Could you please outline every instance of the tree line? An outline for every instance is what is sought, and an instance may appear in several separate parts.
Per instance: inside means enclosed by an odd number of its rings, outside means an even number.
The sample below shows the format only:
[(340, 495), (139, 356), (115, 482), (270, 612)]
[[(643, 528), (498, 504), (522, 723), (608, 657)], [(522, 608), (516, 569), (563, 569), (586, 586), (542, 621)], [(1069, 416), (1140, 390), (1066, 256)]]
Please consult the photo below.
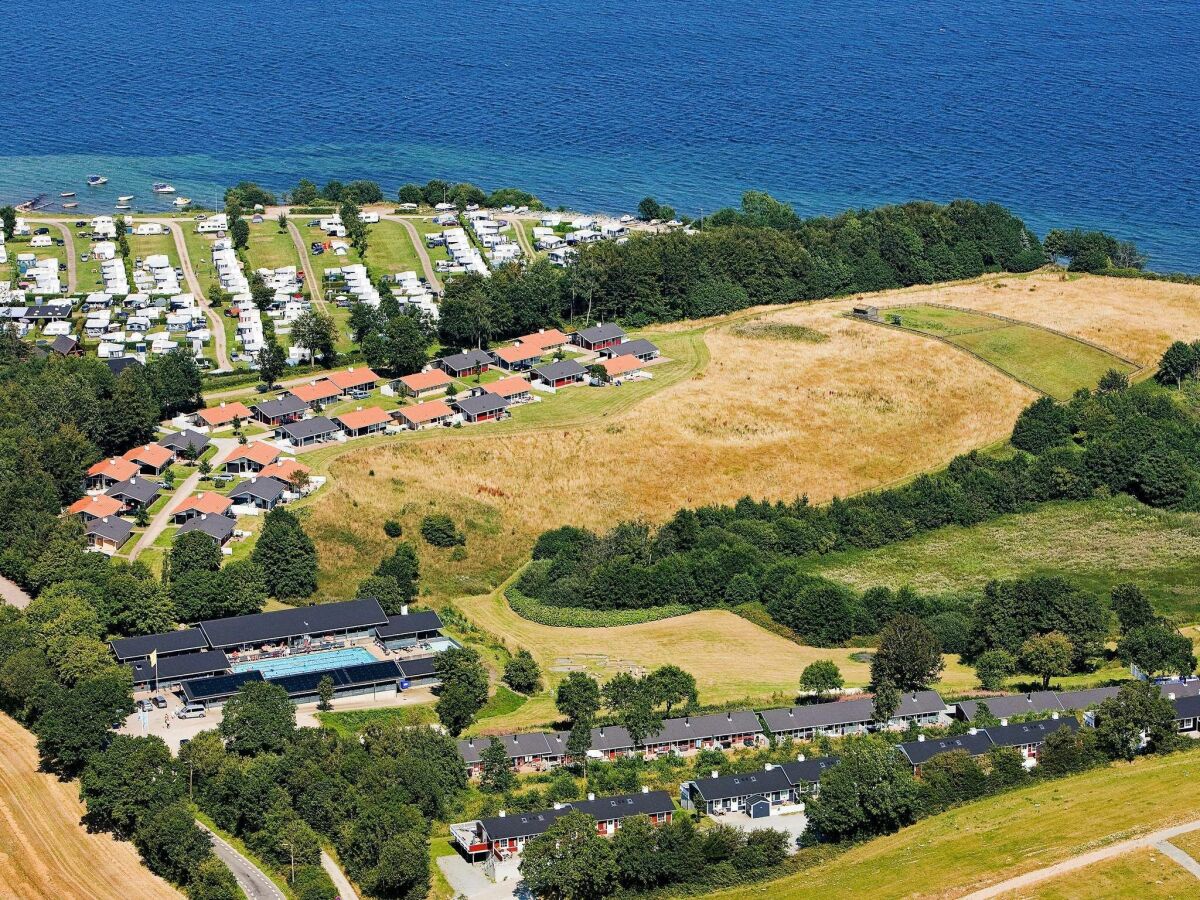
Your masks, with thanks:
[(593, 321), (621, 321), (633, 326), (729, 313), (755, 304), (785, 303), (971, 277), (990, 271), (1031, 271), (1047, 261), (1040, 241), (1018, 218), (996, 204), (955, 201), (947, 205), (922, 202), (846, 212), (839, 216), (802, 219), (788, 206), (762, 193), (748, 192), (739, 210), (722, 210), (705, 220), (703, 230), (632, 236), (625, 243), (599, 242), (581, 247), (572, 265), (561, 270), (543, 261), (500, 268), (491, 279), (464, 275), (448, 285), (441, 309), (440, 334), (446, 346), (469, 347), (535, 330), (551, 323), (586, 317)]

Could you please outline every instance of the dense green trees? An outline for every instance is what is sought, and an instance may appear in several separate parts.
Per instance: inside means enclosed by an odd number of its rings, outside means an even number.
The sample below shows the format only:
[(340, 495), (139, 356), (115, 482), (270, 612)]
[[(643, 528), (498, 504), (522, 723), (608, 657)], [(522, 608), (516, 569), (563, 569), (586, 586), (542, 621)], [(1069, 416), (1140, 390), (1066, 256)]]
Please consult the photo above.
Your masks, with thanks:
[(555, 702), (557, 710), (573, 722), (593, 720), (600, 707), (600, 688), (596, 681), (584, 672), (575, 671), (569, 673), (558, 685)]
[(264, 575), (268, 594), (281, 599), (308, 598), (316, 589), (317, 558), (315, 546), (295, 515), (283, 507), (277, 507), (264, 516), (262, 531), (252, 553), (252, 559), (260, 568)]
[(358, 597), (375, 597), (389, 615), (399, 615), (403, 606), (411, 603), (417, 596), (419, 577), (419, 562), (413, 547), (407, 543), (399, 543), (392, 555), (380, 563), (373, 575), (364, 580), (359, 586)]
[(256, 205), (269, 206), (274, 205), (276, 201), (274, 195), (252, 182), (243, 181), (225, 190), (224, 197), (225, 206), (235, 206), (243, 209), (252, 210)]
[(512, 690), (528, 695), (540, 692), (542, 683), (541, 672), (531, 653), (527, 650), (521, 649), (509, 659), (504, 668), (503, 680)]
[(225, 704), (219, 730), (229, 749), (240, 754), (252, 756), (265, 752), (278, 752), (284, 748), (295, 732), (295, 708), (285, 690), (280, 686), (261, 681), (245, 683)]
[(468, 647), (458, 647), (444, 651), (435, 657), (435, 669), (442, 684), (437, 689), (438, 698), (436, 709), (440, 721), (452, 735), (458, 735), (473, 721), (475, 715), (487, 701), (488, 679), (478, 652)]
[(808, 807), (809, 822), (824, 839), (836, 840), (866, 837), (895, 830), (915, 819), (918, 808), (919, 788), (910, 771), (890, 744), (875, 736), (849, 737), (841, 747), (840, 762), (822, 775), (820, 794)]
[(617, 885), (619, 875), (614, 848), (611, 843), (597, 834), (595, 818), (580, 812), (571, 812), (556, 820), (544, 834), (526, 843), (521, 859), (520, 870), (525, 884), (535, 896), (544, 900), (598, 900), (613, 892)]
[(318, 310), (311, 310), (300, 315), (292, 325), (291, 335), (293, 344), (309, 350), (315, 360), (327, 367), (332, 366), (336, 361), (336, 347), (338, 339), (338, 329), (331, 316)]

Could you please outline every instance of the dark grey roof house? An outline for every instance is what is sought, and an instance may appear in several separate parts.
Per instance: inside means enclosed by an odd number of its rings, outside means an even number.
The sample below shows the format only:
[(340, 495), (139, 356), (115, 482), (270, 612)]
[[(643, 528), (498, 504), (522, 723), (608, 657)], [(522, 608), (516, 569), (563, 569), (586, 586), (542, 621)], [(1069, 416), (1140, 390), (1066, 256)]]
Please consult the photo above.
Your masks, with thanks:
[[(778, 738), (806, 739), (821, 733), (840, 734), (872, 730), (878, 726), (874, 721), (873, 700), (868, 698), (821, 703), (802, 706), (766, 710), (759, 713), (771, 733)], [(937, 724), (947, 713), (946, 703), (934, 691), (920, 691), (902, 694), (899, 708), (888, 724), (893, 727), (902, 727), (912, 722), (919, 724)]]
[(474, 422), (502, 418), (510, 403), (504, 398), (496, 394), (488, 393), (483, 393), (478, 395), (465, 397), (455, 400), (454, 405), (467, 421)]
[(702, 745), (751, 741), (757, 736), (762, 734), (762, 727), (757, 715), (750, 711), (732, 711), (721, 713), (665, 719), (661, 729), (656, 733), (645, 738), (644, 746), (649, 752), (674, 749), (689, 750)]
[(1021, 694), (1000, 696), (960, 702), (956, 704), (958, 717), (968, 721), (973, 720), (978, 713), (980, 704), (986, 704), (992, 715), (999, 718), (1010, 718), (1021, 715), (1046, 713), (1054, 711), (1060, 712), (1064, 709), (1057, 694), (1051, 691), (1043, 691)]
[[(536, 732), (530, 733), (496, 735), (494, 739), (499, 740), (504, 747), (510, 761), (514, 766), (535, 765), (545, 762), (553, 763), (561, 759), (565, 752), (565, 741), (560, 735)], [(490, 735), (458, 740), (458, 751), (472, 774), (481, 767), (483, 751), (489, 747), (493, 739)]]
[(269, 425), (274, 426), (300, 419), (309, 408), (308, 403), (289, 393), (275, 399), (251, 406), (251, 410), (257, 420)]
[(218, 546), (223, 546), (232, 536), (236, 526), (235, 520), (225, 515), (214, 515), (202, 514), (188, 519), (178, 530), (177, 536), (196, 531), (206, 534), (217, 542)]
[(66, 335), (58, 335), (46, 345), (48, 349), (63, 356), (76, 355), (79, 351), (79, 345), (78, 341), (71, 337)]
[(659, 355), (659, 348), (648, 340), (639, 338), (611, 346), (605, 349), (602, 354), (614, 358), (622, 356), (632, 356), (643, 361), (647, 361)]
[(438, 636), (443, 624), (437, 613), (432, 610), (421, 610), (388, 617), (388, 623), (376, 629), (376, 637), (392, 649), (411, 645), (421, 640)]
[(160, 487), (157, 483), (142, 477), (134, 476), (126, 480), (113, 485), (106, 491), (106, 495), (121, 501), (128, 507), (142, 507), (150, 505), (157, 497), (160, 491)]
[(109, 369), (113, 376), (117, 377), (127, 368), (132, 365), (140, 366), (143, 364), (134, 357), (121, 357), (119, 358), (107, 358), (103, 361)]
[(108, 642), (118, 660), (122, 662), (141, 659), (149, 656), (151, 652), (157, 652), (160, 659), (169, 654), (186, 653), (203, 649), (208, 647), (208, 642), (199, 628), (188, 628), (158, 634), (146, 635), (118, 639)]
[(237, 505), (253, 506), (257, 508), (268, 510), (274, 509), (279, 503), (288, 487), (286, 483), (272, 476), (260, 477), (256, 476), (240, 483), (227, 496)]
[(934, 757), (946, 753), (957, 751), (964, 751), (973, 757), (982, 755), (992, 749), (993, 741), (985, 730), (973, 731), (965, 734), (934, 738), (922, 736), (918, 740), (901, 743), (896, 747), (916, 773), (923, 764)]
[(178, 453), (190, 446), (198, 455), (209, 445), (210, 441), (205, 435), (191, 429), (186, 429), (180, 432), (168, 434), (158, 441), (160, 445), (168, 448)]
[(534, 367), (533, 372), (535, 377), (551, 387), (558, 387), (581, 382), (587, 374), (587, 370), (576, 360), (564, 359), (544, 365)]
[(487, 351), (476, 349), (467, 351), (443, 357), (435, 360), (434, 364), (452, 376), (457, 377), (487, 370), (493, 362), (491, 355)]
[(229, 617), (201, 622), (199, 626), (212, 647), (220, 649), (254, 644), (271, 643), (308, 636), (317, 637), (327, 633), (367, 633), (370, 629), (386, 624), (387, 617), (376, 599), (359, 599), (242, 616)]
[(155, 684), (161, 687), (177, 684), (189, 679), (225, 673), (230, 670), (230, 662), (223, 651), (206, 651), (175, 654), (159, 657), (157, 667), (149, 665), (149, 660), (144, 658), (129, 664), (133, 674), (134, 685)]
[(119, 550), (129, 538), (132, 532), (132, 525), (126, 520), (113, 516), (98, 518), (93, 518), (87, 524), (85, 531), (90, 546), (99, 547), (108, 547)]
[(275, 431), (278, 436), (287, 440), (294, 446), (298, 447), (335, 440), (340, 431), (339, 426), (325, 416), (318, 416), (308, 419), (304, 419), (279, 426)]
[(588, 350), (598, 350), (619, 342), (624, 339), (626, 332), (618, 325), (611, 323), (603, 323), (580, 330), (572, 335), (572, 342)]
[(1073, 716), (1065, 716), (991, 727), (979, 730), (986, 734), (997, 747), (1012, 747), (1027, 751), (1036, 751), (1050, 734), (1063, 729), (1077, 731), (1080, 725)]

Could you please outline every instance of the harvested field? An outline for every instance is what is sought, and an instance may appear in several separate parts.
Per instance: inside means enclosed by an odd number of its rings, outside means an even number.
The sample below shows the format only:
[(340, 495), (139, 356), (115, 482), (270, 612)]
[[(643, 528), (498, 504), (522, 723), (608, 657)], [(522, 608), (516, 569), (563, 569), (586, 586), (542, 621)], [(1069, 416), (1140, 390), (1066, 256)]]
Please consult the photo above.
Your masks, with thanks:
[(416, 534), (421, 518), (433, 509), (450, 514), (467, 531), (465, 558), (455, 559), (418, 541), (425, 581), (435, 598), (484, 594), (496, 586), (524, 560), (539, 532), (568, 522), (601, 529), (631, 516), (659, 522), (682, 506), (731, 502), (745, 495), (787, 500), (806, 494), (817, 502), (894, 482), (946, 463), (959, 452), (1005, 439), (1017, 414), (1036, 394), (989, 367), (942, 343), (844, 318), (851, 301), (769, 311), (758, 322), (804, 328), (828, 337), (825, 341), (769, 340), (732, 333), (730, 321), (647, 333), (673, 362), (653, 367), (654, 381), (607, 389), (575, 388), (517, 412), (508, 423), (391, 440), (327, 459), (332, 484), (309, 505), (309, 526), (322, 557), (321, 595), (344, 598), (388, 550), (381, 522), (399, 518), (407, 534)]
[(79, 798), (77, 785), (37, 771), (38, 761), (34, 737), (10, 718), (0, 714), (0, 897), (15, 898), (69, 900), (147, 900), (182, 897), (169, 885), (142, 866), (137, 852), (131, 843), (117, 841), (106, 833), (89, 834), (79, 822), (84, 810)]

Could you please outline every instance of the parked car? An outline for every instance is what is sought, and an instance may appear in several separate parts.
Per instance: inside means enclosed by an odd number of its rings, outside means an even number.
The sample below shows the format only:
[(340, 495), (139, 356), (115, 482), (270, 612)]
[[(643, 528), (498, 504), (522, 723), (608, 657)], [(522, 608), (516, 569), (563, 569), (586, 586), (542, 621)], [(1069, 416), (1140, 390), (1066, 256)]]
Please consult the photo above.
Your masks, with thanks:
[(40, 227), (34, 231), (34, 235), (46, 235), (50, 233), (50, 229), (47, 227)]
[(54, 245), (59, 246), (65, 246), (65, 240), (61, 238), (54, 238), (52, 241)]
[(189, 703), (180, 707), (176, 712), (176, 716), (181, 719), (185, 719), (205, 717), (206, 713), (205, 707), (201, 704), (197, 703)]
[(320, 220), (313, 220), (306, 223), (306, 227), (311, 228), (320, 226)]
[(312, 248), (312, 255), (321, 255), (325, 252), (324, 247), (320, 245), (317, 245)]
[(136, 702), (136, 709), (140, 712), (149, 712), (151, 709), (151, 703), (147, 700), (143, 699)]
[(79, 228), (84, 228), (88, 224), (86, 220), (79, 220), (74, 223), (74, 227)]
[(155, 707), (162, 709), (167, 708), (168, 704), (164, 696), (158, 695), (154, 695), (151, 700)]

